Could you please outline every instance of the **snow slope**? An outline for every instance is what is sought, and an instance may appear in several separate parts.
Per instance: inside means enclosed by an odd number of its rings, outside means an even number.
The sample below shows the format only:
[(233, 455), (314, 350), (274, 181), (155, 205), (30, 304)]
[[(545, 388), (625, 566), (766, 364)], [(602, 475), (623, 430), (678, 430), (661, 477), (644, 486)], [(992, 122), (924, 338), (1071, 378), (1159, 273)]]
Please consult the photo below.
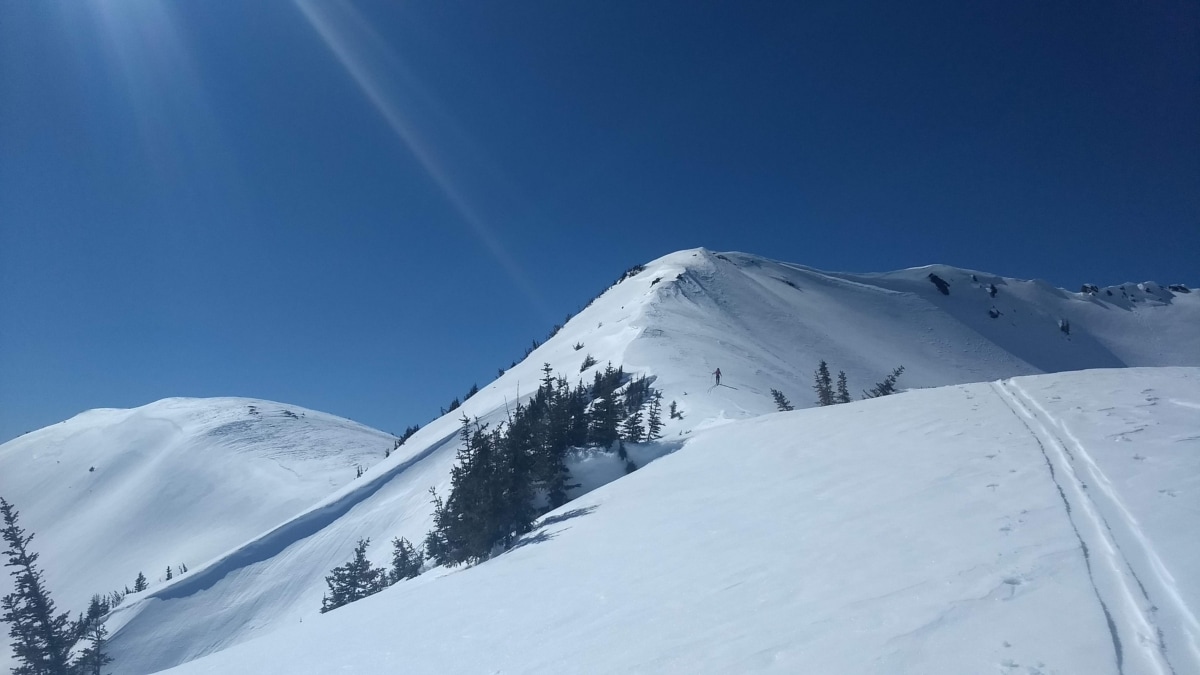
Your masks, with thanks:
[[(1137, 295), (1068, 293), (1039, 282), (1025, 282), (940, 266), (876, 275), (833, 274), (738, 253), (717, 254), (697, 248), (665, 256), (609, 289), (527, 358), (447, 416), (429, 424), (360, 479), (331, 490), (302, 512), (256, 522), (255, 530), (203, 566), (192, 565), (188, 576), (154, 588), (120, 608), (109, 621), (116, 673), (145, 673), (179, 664), (309, 619), (317, 613), (328, 569), (343, 562), (357, 539), (368, 536), (376, 543), (369, 555), (380, 565), (388, 558), (387, 541), (399, 535), (417, 542), (430, 527), (429, 487), (445, 492), (457, 442), (458, 418), (464, 413), (495, 423), (503, 419), (506, 408), (534, 391), (544, 362), (557, 373), (587, 379), (608, 361), (652, 378), (668, 402), (675, 400), (685, 417), (667, 422), (666, 442), (632, 449), (640, 466), (704, 430), (774, 412), (770, 389), (782, 389), (798, 407), (811, 405), (811, 374), (821, 358), (849, 375), (852, 392), (867, 388), (898, 364), (907, 367), (901, 386), (930, 387), (1052, 371), (1131, 365), (1200, 365), (1200, 293), (1174, 293), (1152, 284)], [(578, 458), (574, 467), (589, 489), (621, 475), (618, 464), (594, 453)], [(256, 492), (241, 474), (226, 476), (233, 492)], [(35, 518), (26, 522), (40, 537), (58, 526)], [(928, 277), (932, 272), (949, 282), (950, 295), (942, 295)], [(724, 385), (713, 389), (709, 373), (720, 366)], [(600, 362), (592, 369), (579, 373), (587, 354)], [(1071, 322), (1069, 336), (1058, 328), (1061, 318)], [(156, 532), (143, 530), (136, 535), (156, 541)], [(106, 532), (109, 525), (92, 520), (92, 526)], [(63, 555), (83, 549), (56, 548)]]
[(841, 406), (767, 415), (694, 434), (679, 451), (550, 513), (521, 546), (476, 568), (429, 573), (356, 603), (173, 670), (181, 675), (255, 673), (811, 673), (1158, 674), (1200, 673), (1200, 521), (1200, 371), (1197, 367), (1084, 371), (926, 390)]
[[(293, 406), (244, 398), (182, 399), (178, 397), (127, 410), (92, 410), (55, 425), (25, 435), (0, 446), (0, 495), (18, 507), (22, 527), (35, 534), (34, 544), (56, 602), (63, 610), (83, 611), (91, 595), (131, 587), (138, 572), (144, 572), (154, 589), (168, 566), (199, 568), (204, 562), (259, 535), (262, 531), (294, 516), (355, 477), (355, 466), (377, 463), (394, 443), (393, 437), (342, 418)], [(0, 640), (0, 668), (9, 664), (8, 636), (6, 630)], [(0, 577), (0, 594), (11, 592), (11, 577)]]

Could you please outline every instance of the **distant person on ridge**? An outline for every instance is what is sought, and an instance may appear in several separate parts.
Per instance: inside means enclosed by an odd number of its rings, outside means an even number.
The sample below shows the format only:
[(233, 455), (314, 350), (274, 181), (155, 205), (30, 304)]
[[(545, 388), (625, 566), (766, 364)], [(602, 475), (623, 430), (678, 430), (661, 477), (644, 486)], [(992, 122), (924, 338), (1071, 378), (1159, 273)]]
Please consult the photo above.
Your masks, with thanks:
[(719, 367), (712, 373), (715, 377), (715, 386), (719, 386), (721, 379), (721, 372)]

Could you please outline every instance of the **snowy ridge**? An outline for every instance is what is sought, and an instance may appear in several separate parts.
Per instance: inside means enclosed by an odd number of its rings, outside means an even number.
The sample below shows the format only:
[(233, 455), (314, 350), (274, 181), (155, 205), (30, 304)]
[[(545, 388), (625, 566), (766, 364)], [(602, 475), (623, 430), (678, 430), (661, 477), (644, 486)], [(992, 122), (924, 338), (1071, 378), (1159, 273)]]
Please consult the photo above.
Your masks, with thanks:
[[(665, 442), (631, 449), (639, 466), (672, 450), (703, 431), (774, 412), (770, 389), (782, 389), (799, 408), (811, 405), (811, 374), (821, 358), (848, 374), (853, 392), (867, 388), (898, 364), (907, 366), (901, 386), (924, 387), (1001, 379), (1021, 374), (1123, 365), (1200, 365), (1200, 347), (1193, 327), (1200, 324), (1200, 294), (1173, 293), (1157, 286), (1145, 298), (1108, 300), (1095, 294), (1068, 293), (1039, 282), (1025, 282), (940, 266), (876, 275), (833, 274), (738, 253), (717, 254), (697, 248), (665, 256), (608, 290), (527, 358), (448, 415), (429, 424), (359, 479), (326, 486), (300, 510), (252, 523), (257, 528), (208, 551), (209, 565), (192, 565), (189, 574), (125, 602), (110, 619), (115, 673), (145, 673), (185, 662), (315, 617), (324, 588), (323, 575), (345, 559), (357, 538), (370, 537), (375, 544), (368, 554), (378, 565), (387, 562), (387, 540), (401, 535), (417, 542), (430, 527), (429, 487), (445, 494), (461, 414), (498, 424), (519, 397), (533, 394), (543, 362), (570, 379), (591, 379), (592, 369), (579, 373), (585, 356), (648, 376), (684, 414), (683, 420), (667, 420)], [(602, 454), (580, 456), (572, 468), (589, 490), (621, 475), (618, 465)], [(58, 532), (54, 518), (26, 517), (27, 506), (14, 496), (31, 531)], [(0, 446), (0, 458), (27, 456), (40, 442), (32, 433), (20, 454)], [(257, 493), (258, 488), (242, 478), (227, 476), (242, 491)], [(722, 387), (713, 388), (709, 373), (719, 366), (725, 375)], [(927, 275), (935, 274), (949, 284), (949, 296), (941, 293)], [(63, 606), (77, 607), (75, 599), (60, 595)], [(69, 555), (75, 549), (64, 543), (56, 552)], [(1059, 329), (1063, 318), (1070, 322), (1070, 335)]]
[[(447, 574), (434, 571), (354, 604), (174, 669), (180, 675), (250, 672), (304, 674), (393, 672), (428, 673), (857, 673), (887, 675), (956, 673), (1133, 675), (1200, 672), (1189, 615), (1200, 601), (1200, 537), (1194, 514), (1200, 505), (1200, 440), (1191, 406), (1200, 406), (1200, 368), (1148, 368), (1078, 372), (932, 389), (846, 405), (761, 416), (692, 434), (681, 450), (547, 515), (525, 544), (483, 565)], [(1157, 551), (1157, 573), (1146, 567), (1133, 542), (1103, 524), (1105, 510), (1084, 467), (1107, 475), (1141, 534)], [(1068, 429), (1080, 446), (1054, 446)]]
[[(23, 527), (34, 533), (48, 582), (61, 609), (80, 611), (92, 595), (130, 587), (140, 571), (157, 587), (167, 566), (200, 569), (204, 562), (255, 537), (265, 529), (300, 513), (355, 476), (355, 464), (370, 466), (395, 444), (392, 436), (333, 415), (267, 401), (239, 398), (197, 399), (167, 399), (131, 410), (92, 410), (55, 425), (25, 435), (0, 446), (0, 494), (19, 507)], [(10, 654), (5, 630), (0, 665), (7, 664)], [(9, 593), (11, 577), (0, 577), (0, 592)]]

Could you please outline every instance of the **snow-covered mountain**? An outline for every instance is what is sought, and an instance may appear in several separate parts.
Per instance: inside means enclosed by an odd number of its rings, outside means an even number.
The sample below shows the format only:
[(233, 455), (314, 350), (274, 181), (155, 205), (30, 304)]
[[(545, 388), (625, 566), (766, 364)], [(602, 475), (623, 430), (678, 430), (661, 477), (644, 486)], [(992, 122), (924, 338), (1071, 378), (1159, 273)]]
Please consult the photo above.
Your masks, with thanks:
[[(684, 415), (667, 421), (665, 441), (634, 449), (639, 464), (678, 448), (722, 446), (728, 454), (747, 447), (744, 435), (761, 423), (802, 438), (808, 425), (784, 429), (788, 422), (746, 421), (775, 411), (769, 390), (780, 389), (799, 407), (812, 405), (811, 380), (819, 359), (848, 374), (852, 391), (868, 388), (898, 364), (906, 367), (901, 387), (934, 387), (1048, 372), (1129, 366), (1200, 366), (1200, 294), (1148, 284), (1127, 284), (1074, 294), (1046, 285), (936, 265), (879, 275), (832, 274), (737, 253), (716, 254), (699, 248), (668, 255), (634, 272), (603, 294), (531, 355), (447, 416), (430, 423), (384, 460), (391, 436), (362, 429), (361, 457), (343, 455), (333, 446), (277, 493), (243, 465), (269, 462), (271, 454), (255, 435), (248, 402), (229, 403), (225, 451), (231, 468), (221, 469), (199, 505), (173, 496), (188, 483), (195, 459), (177, 459), (141, 480), (89, 486), (99, 506), (63, 496), (62, 474), (46, 473), (40, 492), (17, 489), (55, 447), (57, 425), (0, 446), (0, 493), (18, 505), (27, 528), (37, 533), (50, 586), (64, 606), (78, 609), (88, 595), (131, 583), (136, 570), (187, 562), (190, 572), (127, 599), (109, 619), (115, 673), (143, 673), (176, 665), (288, 627), (313, 623), (329, 568), (343, 562), (359, 537), (382, 543), (399, 535), (417, 541), (431, 525), (428, 488), (446, 492), (462, 413), (497, 423), (518, 397), (533, 393), (544, 362), (565, 376), (586, 378), (610, 361), (649, 378)], [(158, 457), (170, 436), (152, 415), (132, 416), (125, 434), (140, 439), (145, 456)], [(588, 489), (621, 475), (620, 465), (600, 453), (578, 457), (573, 468)], [(479, 570), (459, 575), (423, 577), (402, 587), (442, 589), (451, 578), (478, 578)], [(856, 427), (838, 432), (889, 435), (872, 414), (858, 413)], [(554, 542), (505, 555), (502, 560), (530, 559), (542, 571), (551, 559), (537, 557)], [(618, 484), (635, 485), (685, 460), (674, 457)], [(670, 511), (669, 505), (638, 501), (636, 511), (653, 523)], [(483, 616), (448, 589), (441, 610)], [(785, 520), (763, 519), (761, 527), (788, 532), (798, 513), (779, 505)], [(888, 405), (921, 407), (926, 393), (888, 400)], [(672, 479), (662, 477), (648, 492), (668, 493), (682, 487)], [(212, 434), (196, 432), (193, 456), (207, 451)], [(768, 419), (815, 420), (832, 412), (824, 410)], [(967, 434), (958, 418), (943, 420), (945, 434)], [(120, 560), (101, 568), (88, 565), (118, 548)], [(629, 529), (630, 541), (651, 542), (660, 534)], [(99, 411), (62, 424), (81, 423), (96, 415), (129, 415), (138, 411)], [(880, 402), (840, 407), (837, 412), (879, 410)], [(734, 482), (723, 499), (740, 500), (747, 485)], [(591, 555), (623, 567), (593, 540)], [(380, 461), (354, 481), (353, 465), (368, 465), (367, 456)], [(952, 494), (927, 506), (958, 510)], [(93, 535), (87, 546), (72, 536), (83, 526)], [(70, 464), (101, 464), (79, 451)], [(389, 553), (381, 544), (370, 555), (382, 565)], [(95, 438), (117, 438), (96, 420)], [(720, 367), (724, 386), (713, 388), (710, 373)], [(377, 604), (400, 593), (399, 586), (370, 601)], [(984, 427), (1013, 434), (1004, 424), (980, 421)], [(621, 671), (578, 664), (579, 672)], [(763, 441), (795, 452), (795, 442)], [(914, 503), (914, 519), (934, 512)], [(667, 643), (661, 663), (676, 662)], [(589, 354), (599, 364), (579, 372)], [(709, 547), (725, 542), (700, 536)], [(477, 568), (504, 568), (499, 560)], [(209, 415), (202, 400), (195, 415)], [(904, 555), (894, 565), (916, 564)], [(534, 663), (511, 669), (537, 671)], [(513, 592), (542, 592), (514, 586)], [(615, 485), (602, 494), (621, 494)]]
[(919, 391), (839, 406), (768, 415), (693, 434), (679, 451), (548, 514), (521, 546), (482, 565), (447, 574), (438, 569), (364, 600), (169, 671), (180, 675), (374, 673), (454, 674), (459, 673), (848, 673), (861, 674), (998, 673), (1002, 675), (1179, 675), (1200, 673), (1200, 524), (1200, 368), (1148, 368), (1067, 373)]

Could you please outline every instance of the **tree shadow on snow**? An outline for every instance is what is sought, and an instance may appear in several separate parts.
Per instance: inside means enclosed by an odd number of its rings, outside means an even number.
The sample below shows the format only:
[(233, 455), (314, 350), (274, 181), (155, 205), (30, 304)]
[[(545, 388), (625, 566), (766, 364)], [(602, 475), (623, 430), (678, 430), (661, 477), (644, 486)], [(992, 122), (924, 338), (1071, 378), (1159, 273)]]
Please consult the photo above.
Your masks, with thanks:
[(508, 552), (530, 545), (542, 543), (553, 539), (562, 529), (547, 533), (546, 528), (552, 525), (556, 525), (569, 520), (592, 513), (597, 508), (596, 504), (567, 511), (546, 518), (538, 523), (535, 531), (521, 538), (510, 548)]

